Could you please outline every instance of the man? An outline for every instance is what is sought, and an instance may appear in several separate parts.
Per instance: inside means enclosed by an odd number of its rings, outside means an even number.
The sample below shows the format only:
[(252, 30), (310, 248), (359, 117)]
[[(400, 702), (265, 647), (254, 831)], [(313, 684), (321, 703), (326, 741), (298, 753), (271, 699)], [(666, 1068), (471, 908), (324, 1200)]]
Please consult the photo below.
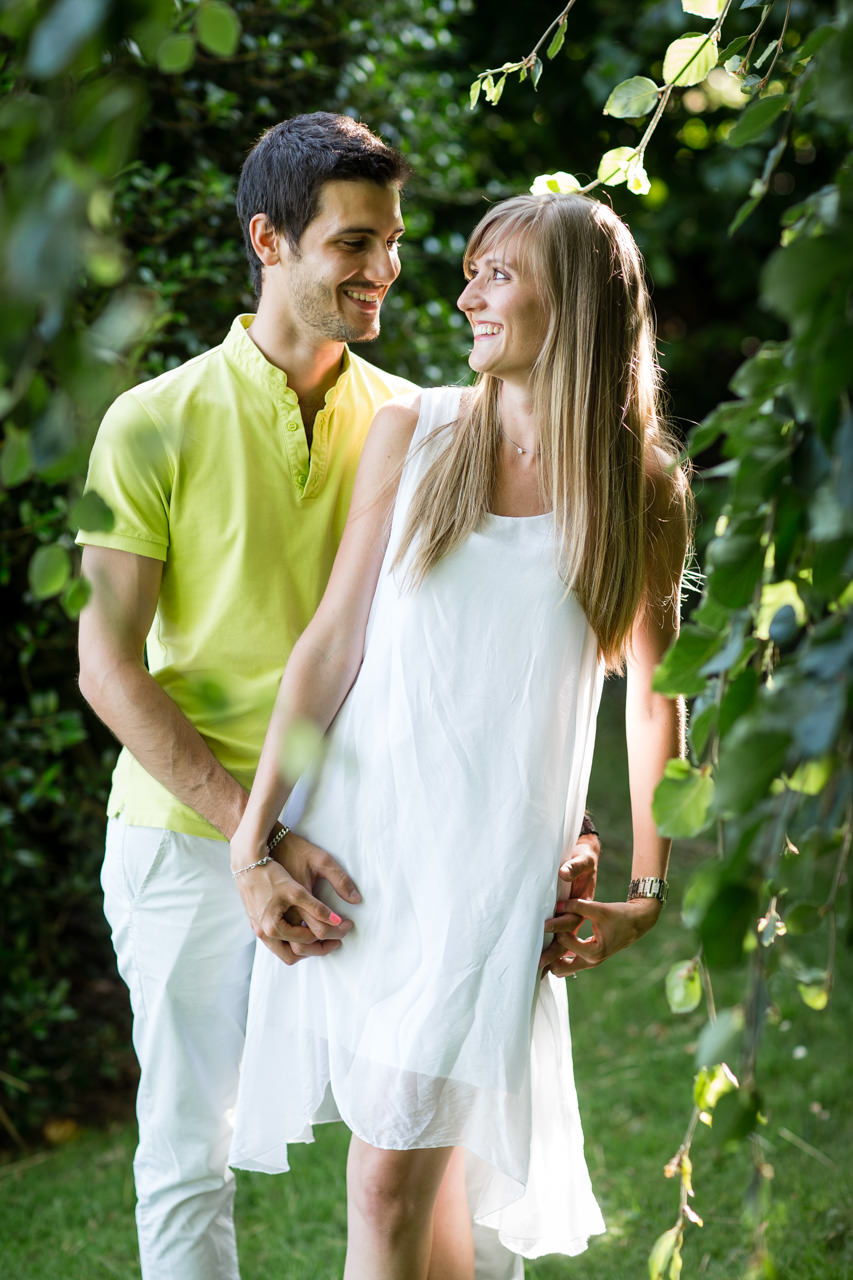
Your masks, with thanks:
[[(404, 158), (347, 117), (316, 113), (283, 122), (263, 135), (244, 165), (236, 200), (258, 301), (257, 315), (238, 317), (222, 345), (121, 396), (107, 413), (95, 442), (87, 484), (107, 500), (116, 520), (110, 532), (81, 531), (83, 570), (93, 592), (80, 620), (80, 684), (84, 697), (124, 745), (113, 778), (102, 886), (120, 971), (130, 990), (141, 1078), (137, 1106), (140, 1136), (134, 1162), (143, 1280), (236, 1280), (238, 1269), (233, 1224), (233, 1176), (226, 1165), (256, 933), (286, 963), (340, 946), (347, 927), (274, 863), (259, 876), (232, 881), (226, 844), (241, 817), (286, 657), (319, 602), (345, 521), (360, 449), (375, 410), (390, 397), (414, 388), (350, 352), (345, 344), (377, 337), (382, 300), (399, 273), (400, 192), (410, 170)], [(349, 882), (330, 856), (317, 853), (311, 868), (349, 898)], [(514, 1275), (512, 1260), (501, 1250), (496, 1263), (481, 1266), (482, 1277)], [(285, 918), (293, 906), (314, 932)]]

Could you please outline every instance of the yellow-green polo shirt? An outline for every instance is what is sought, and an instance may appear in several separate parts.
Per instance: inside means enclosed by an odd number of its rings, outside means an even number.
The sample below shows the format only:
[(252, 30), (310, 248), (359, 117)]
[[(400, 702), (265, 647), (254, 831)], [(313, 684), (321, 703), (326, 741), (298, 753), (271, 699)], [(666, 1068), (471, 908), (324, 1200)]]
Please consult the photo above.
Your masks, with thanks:
[[(120, 396), (105, 415), (93, 447), (86, 485), (109, 504), (116, 520), (111, 532), (80, 531), (77, 541), (163, 560), (162, 590), (146, 647), (148, 670), (200, 732), (218, 760), (244, 787), (250, 787), (284, 665), (295, 642), (319, 604), (345, 522), (360, 452), (374, 412), (391, 397), (413, 389), (412, 383), (386, 373), (346, 350), (340, 375), (315, 420), (310, 455), (297, 399), (284, 372), (267, 361), (245, 331), (254, 316), (238, 316), (223, 344)], [(133, 823), (222, 839), (219, 833), (160, 784), (124, 748), (114, 771), (107, 813)]]

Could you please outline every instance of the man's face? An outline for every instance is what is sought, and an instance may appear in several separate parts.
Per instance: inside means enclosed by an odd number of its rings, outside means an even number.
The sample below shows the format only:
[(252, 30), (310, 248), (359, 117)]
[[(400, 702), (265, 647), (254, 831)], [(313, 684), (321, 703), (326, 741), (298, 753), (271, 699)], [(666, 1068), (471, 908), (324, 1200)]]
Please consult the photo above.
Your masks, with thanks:
[(314, 337), (346, 342), (368, 341), (379, 336), (381, 303), (400, 270), (398, 243), (404, 231), (400, 210), (399, 190), (393, 185), (383, 186), (367, 181), (329, 181), (322, 187), (318, 211), (306, 228), (295, 253), (282, 238), (280, 264), (272, 271), (265, 271), (265, 288), (274, 285), (284, 312), (296, 327), (310, 330)]

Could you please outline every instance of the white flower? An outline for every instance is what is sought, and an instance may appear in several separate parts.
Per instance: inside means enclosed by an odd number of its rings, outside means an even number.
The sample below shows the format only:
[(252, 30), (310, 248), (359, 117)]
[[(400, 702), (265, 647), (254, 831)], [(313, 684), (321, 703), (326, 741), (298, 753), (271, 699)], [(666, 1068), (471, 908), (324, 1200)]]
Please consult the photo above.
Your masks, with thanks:
[(559, 171), (549, 174), (542, 174), (536, 177), (530, 188), (530, 192), (535, 195), (553, 193), (571, 194), (580, 190), (580, 183), (573, 175), (563, 171)]
[(651, 185), (643, 163), (643, 156), (637, 153), (629, 162), (627, 168), (627, 187), (633, 194), (643, 195), (648, 193)]

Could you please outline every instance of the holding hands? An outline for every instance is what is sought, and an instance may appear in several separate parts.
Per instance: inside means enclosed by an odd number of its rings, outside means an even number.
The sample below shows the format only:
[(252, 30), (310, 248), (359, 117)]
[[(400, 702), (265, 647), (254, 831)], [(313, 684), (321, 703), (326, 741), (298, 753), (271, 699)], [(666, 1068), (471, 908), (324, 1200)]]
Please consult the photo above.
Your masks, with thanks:
[[(545, 922), (545, 931), (554, 938), (543, 950), (540, 960), (540, 974), (550, 973), (559, 978), (576, 975), (581, 969), (596, 967), (611, 956), (635, 942), (656, 924), (662, 905), (656, 898), (640, 897), (624, 902), (599, 902), (594, 900), (600, 845), (597, 834), (581, 835), (557, 873), (565, 886), (556, 904), (554, 915)], [(591, 934), (583, 938), (577, 937), (584, 920), (590, 921)]]
[(288, 966), (307, 956), (324, 955), (340, 947), (342, 939), (352, 927), (352, 922), (343, 918), (313, 895), (317, 882), (324, 878), (341, 899), (354, 904), (361, 900), (355, 884), (331, 855), (291, 831), (276, 840), (283, 828), (277, 823), (268, 843), (260, 848), (244, 842), (238, 830), (231, 842), (232, 873), (252, 928), (258, 938)]

